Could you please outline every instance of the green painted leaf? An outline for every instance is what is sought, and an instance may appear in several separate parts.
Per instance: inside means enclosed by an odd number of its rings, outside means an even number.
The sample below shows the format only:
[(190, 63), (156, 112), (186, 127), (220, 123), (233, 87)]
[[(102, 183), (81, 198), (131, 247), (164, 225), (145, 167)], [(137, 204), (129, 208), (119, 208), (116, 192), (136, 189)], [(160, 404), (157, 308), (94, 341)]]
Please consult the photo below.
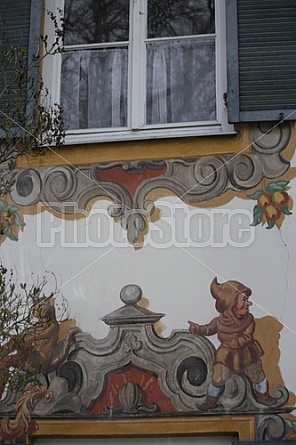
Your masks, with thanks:
[(7, 211), (8, 207), (8, 205), (6, 201), (4, 200), (0, 200), (0, 212), (5, 211)]
[(284, 419), (286, 424), (289, 429), (295, 429), (296, 427), (296, 423), (293, 419), (293, 421), (290, 419)]
[(23, 221), (18, 213), (14, 213), (15, 221), (14, 219), (14, 224), (17, 226), (24, 226), (26, 225)]
[(4, 232), (5, 235), (10, 239), (14, 241), (18, 241), (18, 239), (12, 232), (12, 230), (10, 226), (8, 226), (6, 230)]
[(271, 221), (267, 220), (267, 228), (268, 230), (273, 228), (275, 225), (275, 221)]
[(280, 208), (281, 212), (285, 215), (290, 215), (293, 213), (289, 210), (288, 205), (284, 205), (286, 206), (283, 206)]
[(9, 236), (10, 240), (14, 241), (18, 241), (17, 235), (16, 237), (12, 232)]
[(268, 193), (273, 194), (277, 191), (284, 191), (289, 183), (289, 181), (279, 180), (280, 181), (271, 182), (267, 185), (266, 190)]
[(253, 193), (254, 194), (247, 195), (248, 198), (257, 200), (259, 196), (261, 196), (264, 192), (263, 190), (259, 190)]
[(19, 208), (17, 206), (10, 205), (8, 206), (8, 210), (9, 210), (13, 213), (15, 213), (19, 211)]
[(290, 428), (292, 427), (292, 423), (290, 419), (284, 419), (287, 426)]
[(251, 225), (251, 226), (255, 226), (261, 223), (262, 221), (263, 216), (265, 212), (264, 209), (261, 208), (257, 205), (256, 204), (253, 210), (253, 221)]

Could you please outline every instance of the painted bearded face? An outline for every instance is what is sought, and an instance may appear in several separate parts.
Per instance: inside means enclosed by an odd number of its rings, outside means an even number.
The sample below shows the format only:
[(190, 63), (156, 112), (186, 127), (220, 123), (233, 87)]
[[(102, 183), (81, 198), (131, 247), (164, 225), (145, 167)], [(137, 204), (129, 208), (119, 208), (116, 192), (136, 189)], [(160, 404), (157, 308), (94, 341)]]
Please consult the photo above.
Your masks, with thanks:
[(243, 293), (239, 293), (237, 297), (235, 306), (233, 307), (233, 311), (235, 315), (239, 318), (241, 318), (249, 314), (249, 307), (253, 304), (251, 303), (253, 302), (249, 301), (248, 296)]

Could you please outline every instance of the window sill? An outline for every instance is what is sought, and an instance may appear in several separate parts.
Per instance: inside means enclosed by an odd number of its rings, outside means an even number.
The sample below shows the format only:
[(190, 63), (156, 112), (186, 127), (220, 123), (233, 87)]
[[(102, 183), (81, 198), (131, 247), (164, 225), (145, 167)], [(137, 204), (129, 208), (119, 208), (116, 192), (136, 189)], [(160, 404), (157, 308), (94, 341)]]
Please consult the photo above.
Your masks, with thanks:
[(164, 127), (157, 129), (148, 127), (140, 130), (128, 130), (122, 131), (122, 129), (115, 130), (115, 129), (103, 131), (102, 132), (87, 130), (80, 130), (68, 131), (66, 132), (65, 145), (101, 143), (104, 142), (116, 142), (142, 140), (161, 139), (178, 138), (202, 136), (229, 135), (234, 135), (236, 132), (233, 125), (228, 125), (224, 130), (220, 124), (215, 124), (213, 125), (195, 126), (185, 128), (167, 127), (164, 131)]
[(235, 154), (242, 152), (249, 153), (251, 141), (250, 130), (248, 123), (238, 126), (239, 132), (234, 134), (230, 134), (195, 137), (185, 137), (160, 139), (152, 138), (148, 140), (136, 140), (112, 142), (92, 143), (83, 143), (69, 144), (59, 147), (52, 147), (45, 156), (35, 157), (30, 159), (25, 156), (17, 160), (17, 168), (46, 167), (64, 165), (89, 165), (95, 163), (101, 163), (122, 161), (191, 158), (199, 156)]

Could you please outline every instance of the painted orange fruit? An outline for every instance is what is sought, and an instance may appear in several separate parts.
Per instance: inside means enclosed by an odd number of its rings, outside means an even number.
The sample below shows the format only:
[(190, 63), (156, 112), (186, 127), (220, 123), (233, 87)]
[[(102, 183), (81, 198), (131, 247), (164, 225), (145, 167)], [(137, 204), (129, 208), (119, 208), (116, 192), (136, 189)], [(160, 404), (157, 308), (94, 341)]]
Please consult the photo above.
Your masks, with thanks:
[(272, 195), (266, 192), (264, 192), (258, 197), (257, 202), (257, 203), (260, 208), (265, 208), (270, 205), (272, 204)]
[(287, 192), (282, 191), (278, 191), (274, 193), (273, 198), (273, 202), (275, 206), (280, 207), (284, 206), (284, 205), (288, 204), (289, 200), (289, 196)]
[(281, 215), (281, 211), (276, 207), (273, 205), (269, 205), (265, 207), (265, 216), (268, 221), (275, 221), (279, 219)]

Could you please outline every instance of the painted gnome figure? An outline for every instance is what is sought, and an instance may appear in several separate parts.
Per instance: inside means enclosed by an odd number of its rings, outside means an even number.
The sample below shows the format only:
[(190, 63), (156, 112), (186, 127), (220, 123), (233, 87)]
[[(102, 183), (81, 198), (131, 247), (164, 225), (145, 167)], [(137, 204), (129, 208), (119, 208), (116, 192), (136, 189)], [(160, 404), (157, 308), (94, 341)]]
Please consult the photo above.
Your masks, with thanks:
[(271, 396), (268, 391), (268, 382), (265, 376), (260, 358), (264, 353), (258, 341), (254, 339), (255, 321), (253, 315), (249, 313), (249, 308), (253, 303), (248, 299), (252, 292), (250, 288), (237, 281), (232, 280), (219, 284), (216, 277), (211, 284), (210, 291), (216, 302), (215, 306), (220, 315), (215, 318), (208, 324), (202, 325), (189, 321), (189, 331), (193, 334), (207, 336), (217, 334), (218, 338), (221, 343), (216, 352), (216, 356), (214, 361), (211, 384), (209, 384), (207, 397), (205, 402), (197, 405), (197, 409), (201, 411), (206, 411), (214, 408), (219, 405), (219, 397), (223, 394), (226, 381), (230, 378), (233, 373), (238, 374), (243, 374), (249, 378), (252, 383), (256, 399), (258, 403), (269, 406), (276, 403), (277, 399)]

